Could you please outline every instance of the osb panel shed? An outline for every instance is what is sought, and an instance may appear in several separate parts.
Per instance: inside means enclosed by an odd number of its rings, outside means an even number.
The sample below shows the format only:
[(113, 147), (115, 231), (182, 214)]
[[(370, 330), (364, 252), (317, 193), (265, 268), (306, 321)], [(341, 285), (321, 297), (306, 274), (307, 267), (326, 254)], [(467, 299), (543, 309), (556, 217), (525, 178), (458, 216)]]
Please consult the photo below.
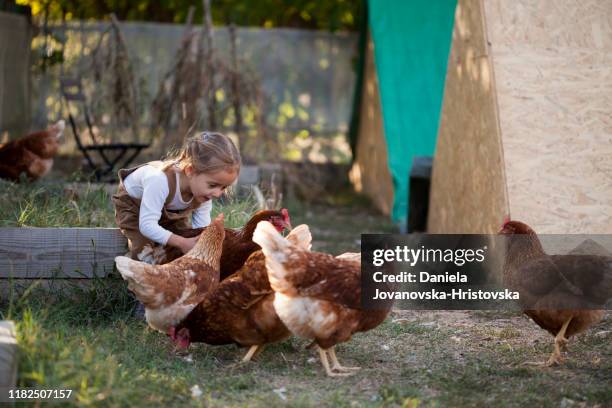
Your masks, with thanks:
[(538, 233), (612, 233), (612, 69), (612, 0), (575, 2), (570, 0), (557, 1), (462, 0), (458, 3), (433, 175), (429, 227), (431, 232), (495, 232), (506, 214), (530, 224)]

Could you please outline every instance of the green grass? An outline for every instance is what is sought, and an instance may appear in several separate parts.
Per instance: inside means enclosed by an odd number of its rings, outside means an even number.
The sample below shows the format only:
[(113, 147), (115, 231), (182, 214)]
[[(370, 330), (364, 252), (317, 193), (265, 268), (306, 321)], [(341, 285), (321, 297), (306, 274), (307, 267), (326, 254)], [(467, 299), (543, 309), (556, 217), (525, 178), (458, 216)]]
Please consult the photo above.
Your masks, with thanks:
[[(83, 183), (43, 180), (32, 183), (14, 183), (0, 179), (0, 200), (3, 204), (0, 208), (0, 227), (115, 227), (114, 210), (111, 200), (111, 196), (117, 188), (113, 185), (96, 183)], [(225, 216), (225, 226), (230, 227), (239, 227), (257, 210), (256, 200), (250, 195), (238, 197), (234, 194), (229, 194), (221, 200), (214, 203), (212, 214), (214, 218), (221, 211)]]
[(346, 252), (359, 252), (361, 235), (367, 233), (391, 233), (396, 232), (396, 228), (388, 218), (374, 211), (367, 198), (348, 191), (342, 191), (336, 194), (326, 198), (324, 202), (310, 203), (291, 200), (286, 204), (290, 214), (293, 227), (305, 223), (309, 225), (313, 236), (313, 250), (326, 252), (336, 255)]
[(212, 218), (216, 217), (221, 211), (224, 215), (224, 225), (229, 228), (233, 228), (242, 227), (248, 220), (258, 209), (257, 203), (255, 197), (251, 194), (239, 194), (235, 191), (231, 191), (213, 204), (212, 215), (211, 213)]
[[(231, 346), (196, 345), (186, 354), (176, 353), (166, 336), (148, 329), (144, 323), (131, 318), (132, 301), (120, 279), (95, 280), (89, 288), (74, 287), (59, 293), (36, 289), (1, 307), (2, 317), (16, 320), (20, 352), (19, 385), (23, 387), (70, 388), (76, 393), (73, 404), (81, 406), (304, 406), (509, 406), (532, 406), (557, 407), (564, 399), (591, 406), (609, 406), (612, 402), (610, 383), (612, 370), (610, 332), (612, 321), (609, 317), (585, 335), (571, 342), (567, 362), (563, 367), (545, 369), (521, 366), (525, 360), (545, 360), (552, 349), (552, 338), (520, 315), (501, 320), (492, 317), (466, 316), (460, 312), (394, 312), (378, 329), (354, 336), (351, 342), (338, 346), (338, 356), (344, 364), (364, 367), (356, 376), (344, 379), (327, 379), (314, 351), (305, 349), (307, 342), (296, 339), (267, 347), (254, 363), (243, 365), (237, 364), (246, 350)], [(193, 399), (191, 389), (196, 384), (203, 396)]]
[[(464, 312), (396, 311), (377, 329), (356, 336), (349, 342), (338, 346), (338, 358), (346, 365), (359, 365), (363, 369), (353, 377), (332, 379), (326, 377), (314, 350), (305, 349), (308, 342), (293, 338), (286, 342), (267, 347), (253, 363), (237, 365), (246, 350), (231, 346), (194, 345), (188, 353), (176, 353), (167, 337), (146, 327), (145, 323), (130, 317), (134, 302), (121, 279), (114, 275), (110, 278), (93, 280), (86, 288), (73, 285), (64, 290), (36, 288), (0, 301), (0, 317), (16, 321), (19, 346), (19, 387), (73, 388), (76, 398), (68, 405), (115, 407), (131, 406), (256, 407), (356, 407), (435, 407), (458, 406), (482, 407), (493, 406), (505, 407), (612, 406), (612, 319), (609, 314), (603, 322), (570, 342), (566, 365), (545, 369), (522, 366), (523, 361), (544, 361), (552, 350), (552, 337), (517, 312)], [(360, 232), (393, 232), (393, 226), (364, 203), (349, 206), (350, 200), (344, 200), (335, 209), (323, 204), (288, 203), (293, 224), (308, 223), (313, 231), (315, 248), (335, 253), (358, 250)], [(230, 225), (240, 225), (254, 208), (252, 201), (231, 198), (214, 206), (216, 212), (223, 211)], [(202, 395), (192, 398), (192, 387), (198, 385)]]
[(83, 183), (71, 187), (65, 182), (40, 181), (32, 183), (16, 183), (0, 180), (0, 199), (3, 204), (0, 208), (0, 227), (110, 227), (114, 226), (114, 214), (109, 194), (105, 189), (105, 185), (98, 185)]

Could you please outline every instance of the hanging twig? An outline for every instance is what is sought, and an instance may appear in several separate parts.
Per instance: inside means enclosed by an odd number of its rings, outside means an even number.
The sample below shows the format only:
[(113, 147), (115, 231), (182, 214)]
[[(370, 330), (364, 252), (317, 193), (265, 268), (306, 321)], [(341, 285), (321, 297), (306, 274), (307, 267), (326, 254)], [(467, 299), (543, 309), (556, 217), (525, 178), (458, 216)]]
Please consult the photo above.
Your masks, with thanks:
[[(64, 38), (65, 38), (67, 31), (66, 14), (66, 10), (62, 5), (61, 10), (61, 30), (62, 28)], [(64, 78), (64, 62), (65, 44), (66, 40), (62, 41), (61, 42), (62, 47), (61, 51), (62, 59), (60, 65), (60, 78)], [(63, 109), (63, 104), (61, 101), (60, 103), (62, 106), (62, 111)], [(82, 53), (81, 56), (82, 58)]]
[[(97, 104), (105, 113), (108, 106), (112, 106), (111, 122), (118, 128), (128, 128), (131, 133), (130, 141), (139, 142), (139, 125), (140, 119), (139, 115), (138, 92), (133, 67), (130, 59), (126, 41), (116, 17), (113, 13), (110, 17), (111, 23), (99, 38), (98, 43), (92, 53), (92, 68), (94, 79), (100, 86), (96, 86), (96, 91), (92, 96), (92, 107)], [(121, 132), (114, 131), (104, 133), (109, 136), (107, 142), (115, 142), (121, 140)]]
[(229, 28), (231, 51), (231, 59), (232, 67), (230, 79), (232, 94), (232, 101), (235, 118), (235, 124), (234, 129), (239, 141), (239, 149), (243, 157), (245, 154), (245, 147), (246, 135), (243, 134), (242, 129), (243, 120), (242, 122), (241, 102), (239, 84), (239, 77), (238, 64), (237, 49), (236, 26), (232, 23), (230, 23)]
[[(190, 10), (188, 14), (188, 22), (186, 31), (171, 68), (166, 74), (160, 86), (153, 104), (153, 116), (158, 126), (163, 126), (166, 136), (162, 147), (166, 149), (173, 145), (181, 144), (184, 136), (190, 132), (198, 123), (198, 103), (203, 97), (206, 90), (205, 78), (202, 73), (204, 65), (202, 61), (204, 60), (203, 39), (201, 35), (197, 36), (191, 25), (193, 14)], [(179, 126), (176, 132), (170, 133), (174, 118)]]
[[(181, 142), (183, 137), (196, 127), (214, 129), (230, 116), (236, 115), (235, 128), (239, 138), (238, 142), (243, 156), (251, 159), (262, 158), (273, 149), (269, 149), (263, 109), (265, 100), (260, 83), (255, 74), (248, 70), (248, 66), (242, 63), (238, 55), (237, 40), (235, 33), (232, 40), (231, 58), (226, 61), (217, 54), (214, 44), (209, 0), (203, 0), (204, 10), (204, 27), (201, 33), (189, 30), (174, 58), (172, 67), (165, 75), (153, 104), (153, 119), (158, 126), (163, 126), (167, 136), (162, 147), (166, 148)], [(244, 109), (252, 110), (255, 117), (255, 129), (245, 129)], [(215, 97), (217, 90), (225, 91), (226, 98), (225, 102), (218, 101)], [(264, 143), (250, 143), (250, 137), (256, 136)]]
[(206, 64), (207, 68), (206, 73), (208, 77), (206, 82), (207, 84), (207, 90), (206, 94), (207, 102), (209, 129), (216, 130), (216, 98), (215, 75), (215, 70), (213, 62), (214, 54), (214, 50), (212, 24), (212, 18), (210, 6), (210, 0), (203, 0), (204, 16), (204, 33), (206, 40), (207, 49), (206, 50)]
[(195, 6), (191, 5), (192, 6), (189, 6), (188, 12), (185, 25), (186, 23), (187, 30), (191, 31), (193, 18), (195, 11)]
[[(85, 55), (84, 50), (86, 42), (86, 38), (84, 30), (84, 20), (82, 12), (79, 17), (79, 21), (80, 41), (81, 43), (79, 55), (79, 61), (77, 65), (76, 63), (77, 69), (77, 77), (82, 78), (83, 62), (85, 59)], [(67, 35), (67, 30), (65, 30), (63, 35)]]
[(44, 38), (43, 53), (44, 51), (42, 66), (42, 72), (44, 73), (46, 72), (48, 55), (48, 37), (49, 33), (48, 26), (48, 19), (49, 13), (50, 1), (46, 1), (44, 7), (44, 13), (43, 32)]
[[(188, 56), (191, 42), (194, 34), (192, 25), (195, 8), (194, 6), (190, 6), (188, 11), (185, 30), (181, 42), (177, 57), (171, 68), (165, 73), (164, 77), (160, 83), (158, 92), (153, 102), (153, 116), (157, 126), (162, 126), (165, 135), (163, 147), (168, 148), (172, 143), (169, 137), (169, 133), (172, 117), (172, 106), (177, 101), (179, 90), (179, 83), (176, 79), (177, 72), (181, 72)], [(171, 89), (168, 93), (166, 90), (167, 86)]]

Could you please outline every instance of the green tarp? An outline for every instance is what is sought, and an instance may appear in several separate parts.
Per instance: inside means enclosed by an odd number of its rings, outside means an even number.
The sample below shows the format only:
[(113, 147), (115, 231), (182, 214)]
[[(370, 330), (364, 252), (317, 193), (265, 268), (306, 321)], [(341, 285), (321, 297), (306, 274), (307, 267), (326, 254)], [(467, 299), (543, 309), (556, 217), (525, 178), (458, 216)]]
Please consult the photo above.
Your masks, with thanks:
[(414, 156), (433, 156), (436, 140), (443, 93), (447, 62), (450, 47), (456, 0), (369, 0), (369, 23), (375, 47), (375, 59), (380, 88), (384, 128), (387, 145), (390, 171), (393, 179), (395, 197), (392, 217), (395, 222), (405, 224), (407, 215), (409, 170)]

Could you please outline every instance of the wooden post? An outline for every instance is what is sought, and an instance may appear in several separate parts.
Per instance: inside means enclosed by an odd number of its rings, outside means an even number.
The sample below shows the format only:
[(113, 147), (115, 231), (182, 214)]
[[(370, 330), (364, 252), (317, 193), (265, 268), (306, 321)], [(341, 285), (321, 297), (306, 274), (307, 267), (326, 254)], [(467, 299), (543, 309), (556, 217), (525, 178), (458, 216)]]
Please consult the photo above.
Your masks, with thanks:
[(17, 372), (17, 345), (15, 327), (13, 321), (0, 321), (0, 388), (16, 388)]

